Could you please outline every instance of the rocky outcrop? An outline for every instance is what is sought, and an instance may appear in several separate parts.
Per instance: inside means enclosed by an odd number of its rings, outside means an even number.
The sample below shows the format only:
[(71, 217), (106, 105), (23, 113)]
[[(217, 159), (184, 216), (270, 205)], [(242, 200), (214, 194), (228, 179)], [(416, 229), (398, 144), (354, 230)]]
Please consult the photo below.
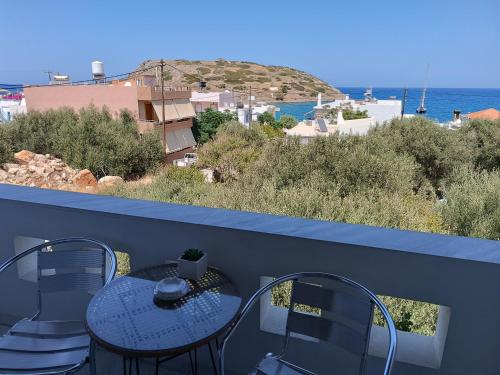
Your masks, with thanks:
[(36, 154), (27, 150), (22, 150), (14, 155), (14, 159), (15, 163), (6, 163), (0, 166), (0, 183), (5, 183), (28, 186), (54, 189), (87, 192), (94, 192), (97, 186), (97, 180), (89, 170), (83, 170), (73, 169), (61, 160), (50, 155)]

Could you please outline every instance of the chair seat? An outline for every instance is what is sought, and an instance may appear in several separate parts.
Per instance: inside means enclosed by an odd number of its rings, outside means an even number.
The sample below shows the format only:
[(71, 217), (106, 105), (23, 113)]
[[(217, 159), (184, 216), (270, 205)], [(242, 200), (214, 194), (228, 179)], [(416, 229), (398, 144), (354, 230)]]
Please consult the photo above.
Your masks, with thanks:
[(28, 319), (24, 319), (15, 324), (8, 332), (8, 334), (15, 335), (29, 336), (50, 338), (54, 338), (72, 336), (87, 334), (87, 332), (84, 323), (80, 321), (33, 321)]
[(25, 319), (15, 324), (6, 335), (0, 337), (0, 372), (8, 371), (40, 373), (56, 370), (62, 373), (66, 370), (80, 364), (84, 364), (88, 360), (90, 339), (82, 322), (70, 321), (33, 321)]
[(250, 374), (253, 375), (259, 375), (263, 374), (268, 375), (299, 375), (310, 374), (312, 373), (306, 370), (302, 371), (298, 368), (296, 368), (291, 364), (287, 362), (270, 356), (266, 356), (255, 368)]

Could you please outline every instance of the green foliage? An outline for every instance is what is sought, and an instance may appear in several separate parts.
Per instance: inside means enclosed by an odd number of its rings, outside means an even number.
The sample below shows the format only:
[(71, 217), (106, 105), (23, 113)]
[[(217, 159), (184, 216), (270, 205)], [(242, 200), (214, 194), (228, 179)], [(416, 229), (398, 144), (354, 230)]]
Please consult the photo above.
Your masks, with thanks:
[(70, 109), (52, 110), (45, 112), (32, 112), (28, 114), (19, 116), (7, 127), (7, 134), (12, 150), (17, 151), (24, 149), (43, 154), (48, 153), (60, 158), (70, 165), (77, 168), (89, 168), (97, 178), (106, 175), (118, 175), (128, 179), (139, 177), (159, 166), (163, 156), (160, 136), (155, 133), (145, 134), (142, 141), (137, 131), (137, 126), (131, 114), (125, 111), (121, 113), (118, 119), (113, 119), (106, 109), (100, 110), (91, 106), (77, 113)]
[(199, 260), (203, 257), (204, 253), (198, 249), (192, 248), (187, 250), (183, 253), (183, 254), (181, 258), (182, 259), (190, 261), (195, 262)]
[(495, 121), (479, 120), (474, 120), (461, 127), (458, 132), (461, 137), (469, 141), (473, 148), (474, 164), (477, 169), (485, 169), (491, 171), (500, 167), (500, 120)]
[(267, 112), (263, 112), (265, 113), (260, 114), (257, 116), (257, 120), (259, 123), (259, 124), (263, 125), (265, 124), (272, 125), (276, 123), (276, 121), (274, 117), (271, 113)]
[(260, 129), (246, 129), (243, 125), (233, 120), (232, 122), (226, 123), (215, 139), (200, 149), (198, 163), (202, 166), (211, 168), (216, 171), (218, 180), (225, 181), (236, 179), (259, 157), (261, 151), (259, 145), (262, 144), (264, 137)]
[(279, 120), (280, 126), (281, 128), (290, 129), (297, 125), (298, 123), (297, 119), (294, 117), (290, 115), (282, 115)]
[(500, 170), (475, 172), (469, 169), (461, 168), (455, 172), (452, 178), (453, 181), (450, 186), (446, 191), (446, 203), (442, 205), (442, 210), (445, 223), (450, 232), (460, 235), (487, 238), (495, 240), (500, 240)]
[[(385, 296), (379, 296), (388, 309), (393, 319), (397, 329), (404, 331), (417, 333), (430, 336), (435, 334), (439, 310), (439, 306), (433, 304), (417, 301)], [(374, 319), (374, 323), (378, 325), (384, 326), (385, 322), (381, 313), (376, 309)]]
[(351, 110), (347, 109), (342, 112), (342, 113), (344, 120), (352, 120), (366, 118), (368, 117), (367, 110), (362, 111), (356, 110)]
[(199, 113), (197, 117), (194, 121), (192, 129), (195, 140), (200, 144), (206, 143), (208, 141), (213, 138), (216, 133), (219, 126), (225, 123), (234, 119), (234, 115), (230, 113), (220, 112), (214, 110), (209, 108), (203, 112)]
[(412, 156), (419, 165), (420, 175), (420, 180), (428, 179), (436, 189), (442, 189), (453, 170), (460, 166), (473, 164), (473, 150), (468, 141), (457, 132), (450, 131), (424, 118), (419, 116), (408, 120), (395, 120), (372, 131), (369, 138), (385, 149), (393, 150), (399, 154), (406, 154)]
[(8, 161), (12, 158), (12, 151), (11, 144), (8, 133), (6, 127), (7, 126), (0, 125), (0, 164), (2, 164)]

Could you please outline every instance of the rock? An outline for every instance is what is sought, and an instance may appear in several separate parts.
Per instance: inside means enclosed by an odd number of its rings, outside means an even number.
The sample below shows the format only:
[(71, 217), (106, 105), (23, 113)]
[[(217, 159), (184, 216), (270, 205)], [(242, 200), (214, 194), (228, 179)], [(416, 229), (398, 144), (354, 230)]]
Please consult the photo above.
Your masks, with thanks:
[(84, 169), (77, 173), (74, 179), (74, 184), (80, 187), (92, 186), (96, 186), (97, 185), (97, 181), (93, 174), (92, 174), (90, 170), (86, 169)]
[(22, 150), (14, 154), (14, 159), (18, 164), (25, 165), (29, 163), (29, 162), (33, 160), (36, 154), (30, 151), (26, 150)]
[(0, 169), (0, 181), (5, 181), (7, 178), (9, 174), (5, 171), (2, 169)]
[(118, 176), (106, 176), (101, 178), (100, 178), (98, 182), (99, 185), (108, 186), (113, 186), (118, 185), (124, 183), (124, 181), (122, 177)]
[(202, 169), (201, 171), (204, 177), (204, 181), (207, 183), (213, 183), (214, 181), (214, 170), (209, 168), (204, 168), (206, 169)]

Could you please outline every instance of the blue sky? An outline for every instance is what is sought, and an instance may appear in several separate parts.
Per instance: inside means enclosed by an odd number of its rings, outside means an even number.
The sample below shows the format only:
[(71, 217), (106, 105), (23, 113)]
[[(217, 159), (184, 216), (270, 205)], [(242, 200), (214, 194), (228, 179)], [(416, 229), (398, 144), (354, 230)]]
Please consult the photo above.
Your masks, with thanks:
[(336, 86), (420, 87), (425, 79), (426, 64), (430, 64), (429, 87), (500, 87), (500, 0), (419, 0), (293, 1), (289, 0), (217, 1), (50, 1), (52, 0), (2, 1), (2, 43), (0, 47), (0, 83), (40, 83), (46, 81), (45, 69), (70, 74), (73, 80), (90, 78), (90, 61), (97, 59), (103, 61), (108, 75), (131, 71), (144, 59), (167, 58), (247, 60), (265, 64), (286, 65), (312, 73)]

